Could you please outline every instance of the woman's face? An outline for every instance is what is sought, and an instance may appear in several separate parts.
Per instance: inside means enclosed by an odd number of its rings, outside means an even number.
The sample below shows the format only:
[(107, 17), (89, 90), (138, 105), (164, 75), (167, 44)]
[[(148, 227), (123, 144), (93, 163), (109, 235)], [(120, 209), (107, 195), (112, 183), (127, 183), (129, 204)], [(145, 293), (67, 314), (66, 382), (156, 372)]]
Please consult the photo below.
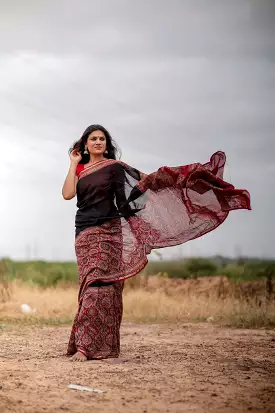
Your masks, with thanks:
[(86, 146), (90, 154), (96, 155), (100, 155), (105, 153), (106, 147), (107, 141), (106, 143), (106, 138), (103, 131), (97, 130), (91, 133), (88, 137)]

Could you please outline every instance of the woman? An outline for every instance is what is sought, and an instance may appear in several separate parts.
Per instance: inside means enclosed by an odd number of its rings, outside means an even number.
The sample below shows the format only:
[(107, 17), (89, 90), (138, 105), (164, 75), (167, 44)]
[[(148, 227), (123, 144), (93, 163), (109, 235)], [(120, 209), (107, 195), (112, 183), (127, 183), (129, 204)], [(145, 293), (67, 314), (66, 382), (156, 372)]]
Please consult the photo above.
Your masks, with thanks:
[(89, 359), (99, 359), (119, 356), (120, 348), (120, 327), (122, 316), (122, 294), (124, 280), (139, 273), (147, 264), (147, 256), (153, 248), (161, 248), (180, 244), (208, 233), (220, 225), (226, 218), (232, 209), (250, 209), (250, 197), (248, 191), (236, 189), (222, 179), (225, 160), (225, 154), (219, 151), (212, 156), (210, 162), (203, 165), (198, 163), (176, 167), (162, 167), (157, 171), (147, 175), (116, 159), (117, 149), (108, 131), (100, 125), (91, 125), (84, 132), (80, 140), (75, 143), (70, 153), (71, 165), (62, 190), (64, 199), (68, 200), (77, 195), (76, 232), (75, 247), (79, 273), (80, 286), (78, 300), (79, 305), (73, 326), (67, 352), (72, 361), (85, 361)]

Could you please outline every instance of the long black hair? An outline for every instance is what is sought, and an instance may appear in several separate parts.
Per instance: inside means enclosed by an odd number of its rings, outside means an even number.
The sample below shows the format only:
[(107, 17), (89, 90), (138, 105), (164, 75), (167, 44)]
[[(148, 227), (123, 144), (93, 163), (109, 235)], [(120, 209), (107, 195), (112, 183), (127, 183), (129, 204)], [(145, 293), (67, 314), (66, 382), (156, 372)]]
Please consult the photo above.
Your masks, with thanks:
[(84, 154), (85, 146), (87, 142), (88, 136), (93, 132), (99, 130), (103, 132), (105, 136), (106, 140), (106, 147), (107, 153), (103, 156), (108, 159), (117, 159), (117, 156), (120, 156), (120, 150), (117, 145), (114, 141), (107, 129), (102, 126), (97, 124), (93, 124), (86, 128), (83, 134), (79, 140), (73, 144), (72, 148), (70, 148), (69, 153), (76, 149), (79, 151), (82, 157), (80, 164), (85, 164), (89, 162), (90, 158), (90, 154)]

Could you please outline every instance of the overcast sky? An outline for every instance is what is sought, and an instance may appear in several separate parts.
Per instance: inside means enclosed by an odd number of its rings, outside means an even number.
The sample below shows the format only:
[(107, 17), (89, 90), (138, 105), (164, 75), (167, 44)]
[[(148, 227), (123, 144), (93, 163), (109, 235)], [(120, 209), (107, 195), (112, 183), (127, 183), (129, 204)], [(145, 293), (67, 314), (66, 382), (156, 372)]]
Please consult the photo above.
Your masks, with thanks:
[(0, 213), (0, 255), (18, 259), (39, 258), (59, 260), (74, 259), (74, 229), (75, 199), (69, 202), (62, 199), (61, 190), (69, 163), (67, 152), (72, 142), (78, 138), (89, 124), (101, 123), (109, 130), (121, 148), (124, 161), (147, 173), (165, 165), (173, 166), (207, 161), (213, 152), (220, 150), (226, 151), (228, 161), (225, 178), (237, 187), (248, 189), (251, 193), (253, 211), (233, 211), (226, 222), (211, 234), (181, 246), (164, 250), (164, 257), (220, 254), (233, 256), (239, 254), (264, 257), (275, 256), (274, 214), (275, 199), (275, 2), (262, 0), (255, 1), (235, 0), (77, 0), (11, 1), (0, 0), (0, 134), (1, 150), (0, 173), (1, 190)]

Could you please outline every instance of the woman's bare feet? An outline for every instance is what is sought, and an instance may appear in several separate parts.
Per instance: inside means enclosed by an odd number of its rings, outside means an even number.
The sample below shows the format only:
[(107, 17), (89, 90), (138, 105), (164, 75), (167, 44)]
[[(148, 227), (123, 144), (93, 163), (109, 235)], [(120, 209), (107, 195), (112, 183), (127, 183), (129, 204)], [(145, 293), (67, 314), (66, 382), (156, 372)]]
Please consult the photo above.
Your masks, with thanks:
[(70, 359), (70, 361), (75, 362), (75, 361), (80, 362), (82, 362), (87, 361), (87, 357), (81, 352), (76, 352)]

